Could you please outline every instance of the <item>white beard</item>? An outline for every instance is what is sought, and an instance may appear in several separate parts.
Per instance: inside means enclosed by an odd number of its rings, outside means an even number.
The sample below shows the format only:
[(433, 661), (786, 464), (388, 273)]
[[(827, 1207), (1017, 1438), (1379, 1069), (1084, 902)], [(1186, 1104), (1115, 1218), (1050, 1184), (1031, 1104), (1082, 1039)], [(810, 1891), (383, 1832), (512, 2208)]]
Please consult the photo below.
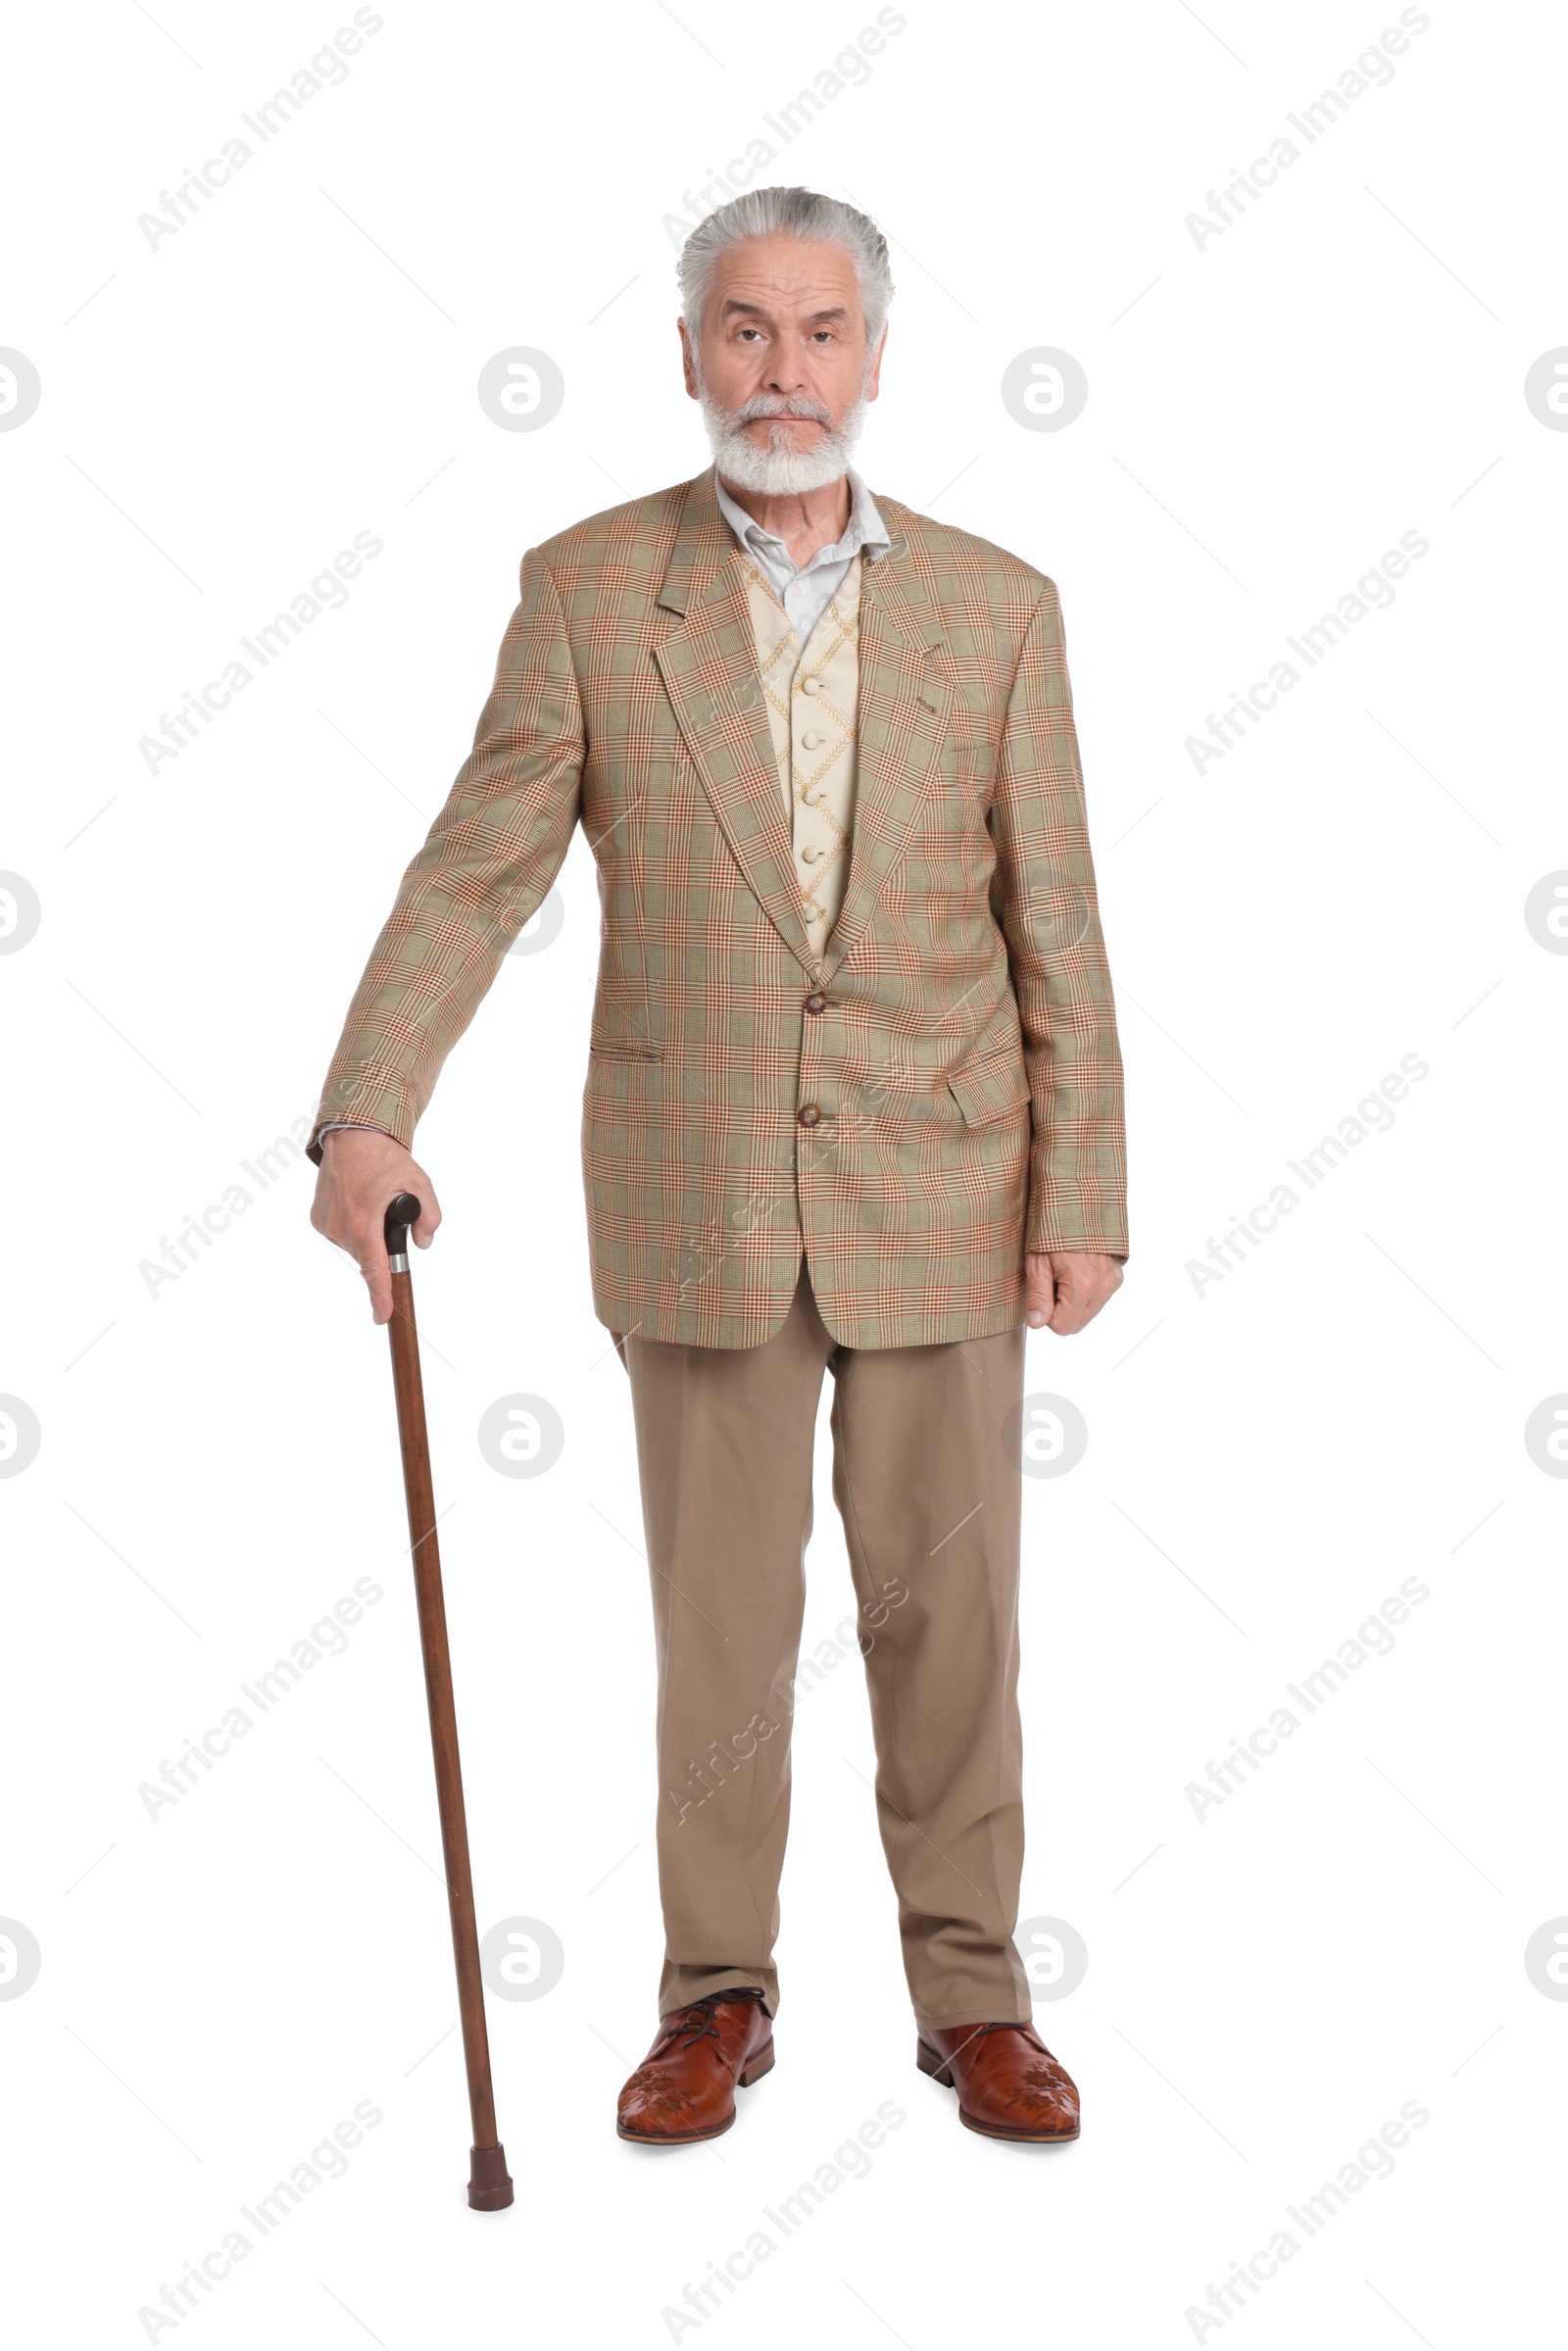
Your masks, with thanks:
[(704, 422), (719, 473), (742, 489), (763, 496), (793, 495), (825, 488), (846, 473), (862, 429), (868, 404), (862, 395), (846, 411), (836, 430), (828, 425), (813, 448), (800, 451), (788, 444), (783, 433), (770, 433), (766, 444), (759, 447), (746, 428), (749, 420), (768, 415), (807, 415), (825, 422), (820, 404), (763, 395), (729, 413), (700, 382), (699, 394)]

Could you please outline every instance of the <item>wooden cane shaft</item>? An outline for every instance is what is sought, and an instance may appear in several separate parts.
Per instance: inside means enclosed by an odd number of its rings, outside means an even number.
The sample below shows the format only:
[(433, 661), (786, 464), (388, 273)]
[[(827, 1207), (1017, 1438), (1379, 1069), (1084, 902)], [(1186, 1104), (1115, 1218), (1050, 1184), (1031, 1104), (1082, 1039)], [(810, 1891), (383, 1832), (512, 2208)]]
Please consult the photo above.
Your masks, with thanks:
[(412, 1280), (408, 1270), (391, 1273), (393, 1308), (389, 1331), (418, 1617), (474, 2146), (490, 2150), (498, 2144), (464, 1795)]

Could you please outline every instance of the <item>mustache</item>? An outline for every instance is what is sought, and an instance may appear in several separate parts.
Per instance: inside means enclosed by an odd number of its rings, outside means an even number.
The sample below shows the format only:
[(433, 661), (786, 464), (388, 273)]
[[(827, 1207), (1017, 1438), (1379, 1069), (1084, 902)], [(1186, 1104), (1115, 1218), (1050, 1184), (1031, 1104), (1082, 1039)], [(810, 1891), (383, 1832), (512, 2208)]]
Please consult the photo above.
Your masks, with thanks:
[(816, 422), (831, 429), (833, 421), (832, 413), (825, 405), (803, 395), (793, 396), (758, 394), (727, 415), (727, 423), (731, 429), (738, 429), (752, 422), (776, 417), (796, 417)]

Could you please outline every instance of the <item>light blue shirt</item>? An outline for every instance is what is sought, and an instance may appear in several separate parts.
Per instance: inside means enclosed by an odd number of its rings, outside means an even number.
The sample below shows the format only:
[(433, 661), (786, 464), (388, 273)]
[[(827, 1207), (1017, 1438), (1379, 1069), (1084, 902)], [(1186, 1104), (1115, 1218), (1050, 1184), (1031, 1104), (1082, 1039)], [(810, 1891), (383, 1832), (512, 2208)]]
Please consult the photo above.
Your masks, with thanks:
[(808, 641), (819, 617), (844, 580), (858, 552), (873, 563), (887, 552), (892, 542), (877, 509), (861, 478), (852, 467), (847, 474), (851, 497), (848, 524), (837, 545), (819, 549), (803, 567), (797, 567), (782, 540), (764, 530), (731, 496), (715, 471), (715, 492), (721, 513), (778, 593), (802, 646)]

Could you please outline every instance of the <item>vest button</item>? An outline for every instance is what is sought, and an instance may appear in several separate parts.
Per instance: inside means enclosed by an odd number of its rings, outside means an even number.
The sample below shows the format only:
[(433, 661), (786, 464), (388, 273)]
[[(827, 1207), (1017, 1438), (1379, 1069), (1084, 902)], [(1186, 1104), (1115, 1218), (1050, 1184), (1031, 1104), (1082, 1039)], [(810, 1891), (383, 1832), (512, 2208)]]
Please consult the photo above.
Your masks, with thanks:
[(820, 690), (819, 680), (813, 676), (808, 676), (802, 681), (801, 690), (804, 694), (815, 696)]
[(822, 738), (814, 731), (807, 731), (802, 738), (802, 747), (808, 751), (813, 751), (820, 746)]
[(807, 1104), (798, 1111), (798, 1121), (803, 1127), (812, 1128), (820, 1122), (821, 1112), (816, 1104)]
[(819, 1014), (826, 1008), (827, 999), (823, 994), (813, 990), (805, 1001), (805, 1007), (808, 1012), (813, 1014)]

